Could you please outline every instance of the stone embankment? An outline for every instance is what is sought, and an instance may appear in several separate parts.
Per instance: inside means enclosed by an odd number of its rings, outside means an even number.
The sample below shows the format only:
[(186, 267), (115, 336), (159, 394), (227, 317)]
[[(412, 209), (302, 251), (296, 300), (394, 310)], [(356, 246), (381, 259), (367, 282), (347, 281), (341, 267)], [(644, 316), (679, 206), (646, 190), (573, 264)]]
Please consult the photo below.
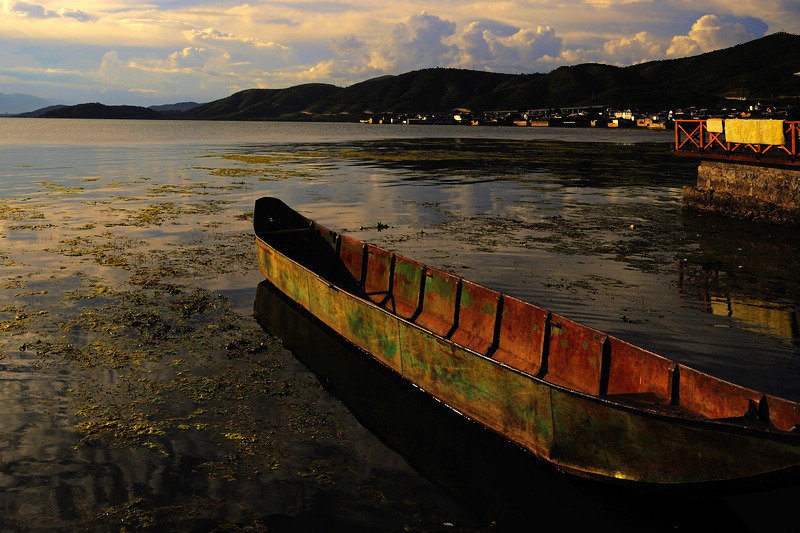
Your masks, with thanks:
[(728, 216), (758, 221), (787, 225), (800, 225), (800, 169), (754, 164), (707, 160), (702, 160), (698, 170), (697, 187), (683, 187), (683, 208), (716, 213)]

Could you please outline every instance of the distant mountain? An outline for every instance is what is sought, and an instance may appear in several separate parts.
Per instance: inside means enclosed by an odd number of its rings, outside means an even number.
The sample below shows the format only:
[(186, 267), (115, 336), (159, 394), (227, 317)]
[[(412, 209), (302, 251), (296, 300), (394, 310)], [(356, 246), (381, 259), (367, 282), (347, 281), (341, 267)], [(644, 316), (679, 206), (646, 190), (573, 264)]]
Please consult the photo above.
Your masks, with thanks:
[(52, 104), (52, 102), (27, 94), (10, 94), (0, 93), (0, 114), (7, 114), (14, 115), (35, 110)]
[(64, 105), (52, 105), (32, 111), (15, 115), (16, 117), (25, 118), (38, 118), (51, 111), (57, 110), (68, 106)]
[(31, 112), (18, 114), (17, 117), (34, 118), (38, 117), (51, 118), (114, 118), (118, 119), (129, 118), (157, 119), (177, 116), (201, 104), (194, 102), (181, 102), (173, 104), (155, 105), (148, 108), (133, 106), (106, 106), (102, 104), (81, 104), (74, 106), (57, 105), (45, 107)]
[(160, 113), (164, 115), (179, 114), (194, 108), (202, 104), (196, 102), (179, 102), (179, 103), (149, 106), (149, 108)]
[(192, 119), (241, 120), (265, 120), (286, 118), (292, 116), (300, 118), (310, 105), (329, 99), (333, 95), (342, 91), (339, 87), (327, 84), (305, 84), (285, 89), (252, 89), (239, 92), (226, 98), (198, 106), (184, 113), (181, 118)]
[(650, 62), (627, 67), (618, 67), (601, 64), (584, 64), (561, 67), (547, 74), (516, 75), (453, 69), (427, 69), (394, 76), (382, 76), (344, 88), (323, 84), (309, 84), (283, 89), (250, 89), (194, 108), (183, 114), (181, 118), (229, 120), (315, 119), (319, 120), (352, 119), (372, 114), (395, 113), (426, 113), (464, 108), (475, 111), (519, 110), (598, 105), (656, 111), (694, 106), (714, 108), (727, 105), (727, 98), (747, 98), (765, 100), (787, 98), (796, 105), (800, 100), (800, 55), (791, 51), (800, 49), (800, 35), (778, 33), (740, 45), (688, 58)]
[(88, 103), (72, 106), (68, 106), (62, 107), (48, 111), (41, 115), (42, 118), (78, 118), (101, 119), (161, 119), (165, 117), (162, 114), (154, 110), (142, 107), (134, 106), (108, 106), (98, 103)]

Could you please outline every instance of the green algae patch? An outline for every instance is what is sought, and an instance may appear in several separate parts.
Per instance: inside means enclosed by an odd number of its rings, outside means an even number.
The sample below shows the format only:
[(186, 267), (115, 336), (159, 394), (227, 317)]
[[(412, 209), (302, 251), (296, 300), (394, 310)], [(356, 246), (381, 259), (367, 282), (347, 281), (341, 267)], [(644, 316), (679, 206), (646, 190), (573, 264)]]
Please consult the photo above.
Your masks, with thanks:
[(215, 176), (234, 177), (262, 176), (268, 172), (262, 169), (240, 168), (218, 168), (211, 171), (211, 174)]
[(234, 154), (233, 154), (227, 154), (221, 156), (223, 159), (237, 161), (248, 164), (267, 165), (273, 165), (282, 163), (290, 159), (290, 156), (286, 155), (279, 155), (275, 154), (271, 155)]
[(44, 188), (60, 194), (76, 194), (82, 192), (85, 188), (78, 186), (65, 186), (60, 184), (43, 182), (36, 182)]
[(58, 248), (47, 248), (46, 251), (69, 257), (81, 257), (90, 258), (98, 264), (125, 269), (129, 267), (128, 259), (129, 255), (128, 250), (138, 243), (127, 237), (106, 232), (97, 236), (77, 236), (73, 238), (61, 240)]
[(28, 206), (23, 202), (15, 202), (6, 200), (2, 200), (0, 203), (0, 220), (11, 220), (18, 221), (44, 219), (44, 213), (38, 210), (41, 206)]
[(170, 302), (171, 310), (179, 316), (184, 318), (204, 313), (214, 308), (219, 298), (208, 291), (197, 288), (190, 294), (181, 295)]

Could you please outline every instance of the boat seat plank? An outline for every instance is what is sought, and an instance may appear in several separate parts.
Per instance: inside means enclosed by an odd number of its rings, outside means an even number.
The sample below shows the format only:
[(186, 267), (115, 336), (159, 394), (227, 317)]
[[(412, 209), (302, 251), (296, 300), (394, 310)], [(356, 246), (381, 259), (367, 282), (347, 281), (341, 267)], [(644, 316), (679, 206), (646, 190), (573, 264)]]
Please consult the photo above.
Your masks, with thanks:
[(340, 238), (339, 261), (334, 280), (335, 284), (349, 291), (354, 292), (359, 285), (363, 285), (362, 275), (362, 271), (364, 264), (364, 243), (351, 237), (343, 235)]
[(453, 275), (437, 269), (426, 267), (424, 272), (422, 305), (419, 315), (414, 319), (415, 323), (443, 337), (450, 333), (454, 325), (457, 294), (459, 278)]
[(484, 355), (488, 353), (494, 342), (500, 293), (462, 279), (462, 288), (459, 302), (457, 327), (451, 336), (451, 340), (465, 347)]
[(386, 307), (395, 314), (406, 319), (411, 319), (419, 310), (422, 279), (424, 267), (421, 263), (396, 255), (395, 260), (390, 300), (386, 303)]
[(394, 254), (384, 249), (371, 245), (367, 245), (366, 248), (366, 273), (364, 281), (364, 287), (367, 297), (374, 302), (381, 305), (388, 299), (391, 279), (391, 272), (393, 257)]
[(744, 416), (750, 409), (751, 401), (757, 405), (761, 401), (763, 394), (713, 377), (683, 365), (678, 365), (679, 382), (678, 393), (678, 403), (687, 409), (704, 417), (714, 419), (724, 419)]
[(791, 431), (798, 427), (798, 420), (800, 420), (800, 406), (795, 402), (769, 395), (765, 395), (761, 402), (766, 402), (765, 406), (770, 422), (778, 429), (785, 431)]
[(521, 371), (537, 376), (541, 368), (544, 340), (545, 326), (549, 311), (506, 295), (502, 295), (500, 302), (501, 309), (497, 348), (492, 355), (493, 358)]
[(676, 363), (658, 355), (613, 337), (609, 337), (608, 366), (608, 378), (605, 392), (610, 395), (645, 393), (652, 393), (662, 401), (670, 402), (672, 393), (674, 371)]
[(601, 392), (601, 378), (604, 346), (607, 336), (598, 331), (582, 325), (559, 315), (551, 314), (549, 322), (549, 337), (546, 366), (539, 375), (549, 382), (590, 394), (597, 395)]

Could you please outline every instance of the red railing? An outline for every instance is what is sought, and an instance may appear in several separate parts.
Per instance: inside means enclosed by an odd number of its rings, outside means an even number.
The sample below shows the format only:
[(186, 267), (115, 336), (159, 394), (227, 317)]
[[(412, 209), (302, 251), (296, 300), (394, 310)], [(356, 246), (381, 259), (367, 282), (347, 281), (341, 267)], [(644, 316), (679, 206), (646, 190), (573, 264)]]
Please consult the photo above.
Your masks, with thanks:
[(764, 144), (744, 142), (727, 142), (724, 132), (708, 131), (708, 120), (701, 120), (675, 120), (675, 152), (681, 155), (692, 155), (712, 159), (721, 159), (789, 165), (800, 165), (800, 121), (784, 121), (784, 144)]

